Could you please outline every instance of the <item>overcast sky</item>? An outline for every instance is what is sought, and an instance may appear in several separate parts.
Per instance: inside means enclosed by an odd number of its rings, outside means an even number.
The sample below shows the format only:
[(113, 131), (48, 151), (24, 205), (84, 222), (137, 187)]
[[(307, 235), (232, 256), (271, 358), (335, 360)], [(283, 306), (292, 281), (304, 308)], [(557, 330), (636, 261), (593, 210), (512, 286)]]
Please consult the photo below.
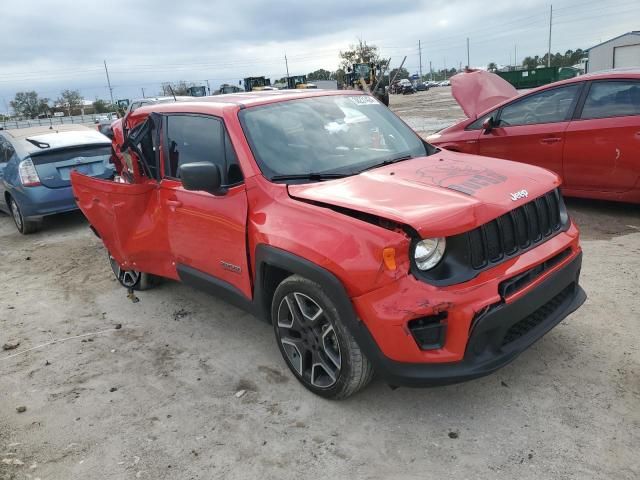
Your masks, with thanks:
[[(99, 2), (71, 0), (2, 0), (0, 7), (0, 111), (4, 111), (17, 90), (36, 90), (40, 95), (55, 99), (62, 88), (79, 89), (86, 99), (109, 98), (103, 60), (107, 60), (115, 99), (141, 97), (143, 87), (147, 95), (159, 93), (161, 82), (182, 80), (198, 82), (209, 80), (212, 90), (224, 82), (233, 83), (248, 75), (265, 75), (275, 79), (285, 75), (285, 51), (291, 74), (301, 74), (320, 68), (335, 70), (339, 62), (338, 53), (361, 38), (380, 47), (383, 55), (392, 58), (392, 67), (398, 65), (407, 54), (406, 67), (413, 73), (419, 70), (418, 39), (422, 41), (422, 72), (428, 72), (430, 60), (435, 68), (466, 65), (466, 36), (470, 38), (471, 66), (486, 66), (489, 61), (507, 65), (528, 55), (543, 55), (547, 50), (550, 2), (542, 0), (367, 0), (270, 1), (162, 0), (112, 0)], [(640, 2), (636, 0), (554, 0), (552, 52), (588, 47), (631, 30), (640, 30)]]

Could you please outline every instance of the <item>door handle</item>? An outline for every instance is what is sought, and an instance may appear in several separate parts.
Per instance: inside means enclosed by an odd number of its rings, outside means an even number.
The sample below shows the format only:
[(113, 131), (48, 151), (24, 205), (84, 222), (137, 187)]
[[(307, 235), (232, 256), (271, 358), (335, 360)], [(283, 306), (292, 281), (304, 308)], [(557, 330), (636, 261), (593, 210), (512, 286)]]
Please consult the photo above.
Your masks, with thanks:
[(543, 138), (540, 142), (546, 144), (551, 144), (559, 142), (562, 140), (560, 137), (545, 137), (547, 138)]
[(182, 202), (181, 201), (173, 200), (166, 200), (166, 205), (172, 210), (174, 210), (182, 206)]

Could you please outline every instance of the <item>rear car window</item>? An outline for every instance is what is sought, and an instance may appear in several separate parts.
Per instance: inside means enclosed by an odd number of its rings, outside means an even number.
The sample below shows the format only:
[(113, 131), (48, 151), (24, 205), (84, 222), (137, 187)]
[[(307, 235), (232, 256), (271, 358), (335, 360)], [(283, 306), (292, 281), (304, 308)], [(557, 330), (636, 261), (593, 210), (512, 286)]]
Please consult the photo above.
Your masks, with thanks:
[(580, 84), (571, 84), (573, 85), (555, 88), (527, 96), (512, 103), (504, 107), (500, 114), (500, 127), (523, 125), (540, 124), (559, 122), (568, 120), (573, 112), (577, 95), (582, 85)]
[(581, 116), (582, 119), (591, 119), (622, 116), (636, 115), (640, 115), (640, 82), (636, 81), (601, 81), (603, 82), (593, 82), (585, 101)]
[(43, 153), (37, 152), (31, 155), (32, 162), (36, 165), (72, 161), (77, 164), (89, 163), (102, 160), (108, 162), (111, 155), (111, 145), (98, 145), (100, 146), (75, 148), (47, 153)]

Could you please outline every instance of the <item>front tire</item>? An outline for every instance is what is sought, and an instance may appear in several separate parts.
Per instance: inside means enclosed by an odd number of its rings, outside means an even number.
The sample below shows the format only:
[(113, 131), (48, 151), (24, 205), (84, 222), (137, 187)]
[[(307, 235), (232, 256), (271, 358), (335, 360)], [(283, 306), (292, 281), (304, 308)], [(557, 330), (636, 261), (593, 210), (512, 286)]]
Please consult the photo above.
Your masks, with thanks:
[(271, 316), (278, 346), (287, 365), (298, 380), (308, 389), (318, 395), (332, 399), (341, 399), (349, 397), (367, 385), (373, 376), (372, 366), (340, 319), (334, 303), (321, 286), (299, 275), (293, 275), (284, 280), (277, 288), (272, 301)]
[(141, 291), (150, 289), (153, 285), (153, 277), (152, 275), (134, 270), (123, 270), (116, 259), (108, 252), (109, 263), (116, 278), (121, 285), (127, 289)]
[(24, 218), (17, 202), (13, 197), (9, 197), (9, 207), (12, 217), (17, 228), (20, 233), (25, 235), (37, 232), (42, 228), (42, 220), (28, 220)]

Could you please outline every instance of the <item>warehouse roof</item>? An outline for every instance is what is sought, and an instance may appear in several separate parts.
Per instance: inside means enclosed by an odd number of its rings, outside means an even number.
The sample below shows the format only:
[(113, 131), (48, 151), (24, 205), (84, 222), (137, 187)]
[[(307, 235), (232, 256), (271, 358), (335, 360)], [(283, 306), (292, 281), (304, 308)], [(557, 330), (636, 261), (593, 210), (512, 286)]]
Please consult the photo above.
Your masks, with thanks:
[(640, 36), (640, 31), (631, 31), (618, 36), (600, 43), (585, 50), (587, 51), (587, 52), (592, 49), (600, 46), (628, 35), (635, 35)]

